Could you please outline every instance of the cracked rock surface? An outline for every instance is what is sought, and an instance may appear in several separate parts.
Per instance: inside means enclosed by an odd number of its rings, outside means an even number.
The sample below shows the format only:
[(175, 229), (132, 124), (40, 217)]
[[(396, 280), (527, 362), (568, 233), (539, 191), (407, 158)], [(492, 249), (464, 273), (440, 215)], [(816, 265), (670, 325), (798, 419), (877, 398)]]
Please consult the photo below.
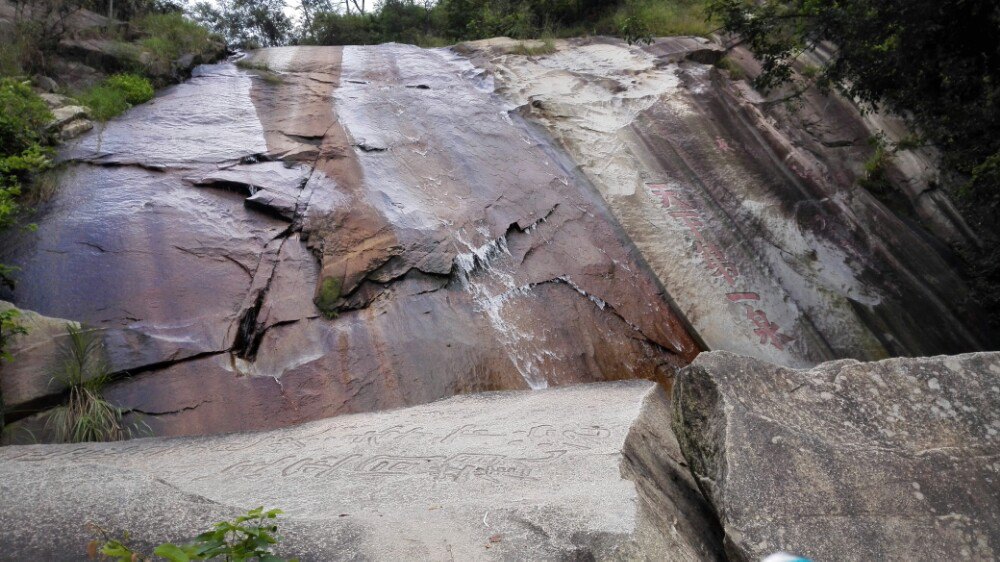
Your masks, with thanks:
[[(839, 357), (872, 360), (888, 357), (979, 351), (997, 346), (980, 314), (968, 305), (968, 288), (954, 266), (968, 231), (942, 193), (920, 194), (928, 190), (930, 161), (911, 151), (900, 151), (890, 172), (903, 204), (884, 203), (859, 186), (863, 163), (873, 155), (868, 139), (880, 131), (905, 137), (896, 126), (862, 113), (847, 100), (810, 91), (793, 110), (764, 98), (744, 81), (733, 81), (710, 64), (721, 56), (719, 47), (702, 38), (664, 38), (643, 49), (611, 38), (556, 40), (554, 53), (526, 57), (511, 51), (519, 42), (501, 38), (457, 45), (481, 71), (481, 78), (516, 111), (554, 136), (596, 188), (706, 346), (792, 366), (810, 366)], [(736, 49), (731, 56), (748, 65), (744, 51)]]
[[(18, 306), (99, 330), (116, 375), (104, 394), (160, 435), (188, 435), (278, 427), (333, 415), (424, 403), (460, 393), (636, 378), (667, 382), (699, 352), (697, 344), (600, 199), (564, 155), (479, 84), (470, 63), (450, 51), (385, 44), (377, 47), (293, 47), (253, 52), (253, 72), (228, 64), (200, 66), (193, 78), (71, 143), (59, 156), (65, 167), (57, 194), (38, 219), (38, 231), (3, 244), (3, 261), (21, 267), (17, 288), (6, 297)], [(60, 398), (45, 368), (27, 373), (6, 368), (0, 376), (8, 406), (8, 421), (39, 432), (39, 413)]]
[(457, 397), (441, 402), (389, 412), (350, 415), (268, 432), (211, 437), (139, 440), (115, 444), (49, 445), (0, 448), (0, 519), (10, 522), (0, 539), (3, 557), (20, 560), (70, 559), (85, 552), (91, 534), (80, 521), (95, 521), (115, 537), (128, 530), (130, 544), (147, 552), (162, 540), (184, 541), (216, 522), (244, 513), (248, 505), (282, 506), (280, 556), (314, 560), (721, 560), (720, 533), (686, 468), (670, 429), (669, 402), (661, 387), (645, 381), (628, 381), (525, 392), (500, 392)]
[(809, 370), (792, 370), (724, 352), (705, 353), (679, 374), (673, 390), (674, 431), (698, 483), (724, 527), (726, 551), (731, 560), (752, 561), (782, 550), (815, 559), (844, 560), (996, 560), (1000, 547), (1000, 384), (1000, 353), (983, 353), (862, 363), (851, 360), (829, 362)]

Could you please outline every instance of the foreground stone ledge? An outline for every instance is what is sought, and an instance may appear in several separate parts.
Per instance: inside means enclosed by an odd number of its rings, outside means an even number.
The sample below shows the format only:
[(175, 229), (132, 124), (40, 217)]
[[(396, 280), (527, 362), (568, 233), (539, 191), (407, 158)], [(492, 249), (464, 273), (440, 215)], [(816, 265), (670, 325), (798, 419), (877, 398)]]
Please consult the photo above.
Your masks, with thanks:
[(129, 530), (134, 543), (147, 548), (159, 541), (186, 541), (211, 524), (259, 505), (284, 509), (282, 555), (311, 560), (366, 559), (459, 560), (490, 559), (652, 559), (697, 560), (718, 558), (721, 537), (684, 464), (670, 429), (669, 403), (660, 387), (648, 382), (598, 384), (541, 391), (469, 395), (403, 410), (340, 417), (275, 431), (199, 438), (145, 439), (115, 444), (43, 445), (0, 448), (0, 521), (5, 521), (0, 546), (4, 559), (83, 559), (91, 521), (116, 534)]
[(811, 370), (789, 369), (719, 351), (702, 355), (681, 374), (674, 387), (674, 426), (683, 450), (698, 481), (725, 528), (727, 553), (732, 560), (756, 560), (781, 549), (820, 560), (991, 560), (1000, 554), (1000, 352), (862, 363), (850, 360), (825, 363)]

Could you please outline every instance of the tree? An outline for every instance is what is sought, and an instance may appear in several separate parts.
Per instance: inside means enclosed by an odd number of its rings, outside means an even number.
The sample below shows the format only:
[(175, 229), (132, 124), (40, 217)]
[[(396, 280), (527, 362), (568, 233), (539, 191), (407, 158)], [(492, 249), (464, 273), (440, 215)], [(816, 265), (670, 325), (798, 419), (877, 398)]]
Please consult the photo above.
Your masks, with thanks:
[(1000, 200), (1000, 89), (1000, 5), (994, 0), (842, 0), (834, 3), (818, 0), (765, 0), (757, 3), (740, 0), (709, 0), (709, 14), (720, 19), (725, 29), (739, 38), (761, 62), (764, 71), (754, 84), (766, 90), (787, 82), (792, 78), (792, 64), (801, 53), (825, 42), (834, 46), (834, 55), (818, 73), (819, 86), (836, 86), (868, 106), (885, 108), (906, 118), (925, 138), (943, 151), (946, 166), (961, 177), (965, 186), (995, 207)]
[(204, 1), (196, 3), (191, 10), (192, 16), (195, 20), (224, 36), (231, 45), (239, 48), (248, 49), (280, 45), (286, 42), (292, 29), (292, 22), (284, 12), (285, 4), (283, 0), (220, 0), (214, 4)]
[(981, 248), (961, 248), (976, 294), (977, 307), (996, 323), (1000, 323), (1000, 252), (996, 243), (1000, 203), (1000, 3), (992, 0), (742, 0), (709, 0), (709, 13), (754, 53), (764, 70), (754, 83), (765, 91), (793, 80), (792, 65), (800, 54), (824, 43), (834, 52), (815, 77), (821, 88), (837, 87), (867, 107), (884, 108), (905, 118), (923, 140), (941, 150), (945, 189), (956, 195), (964, 216), (984, 241)]

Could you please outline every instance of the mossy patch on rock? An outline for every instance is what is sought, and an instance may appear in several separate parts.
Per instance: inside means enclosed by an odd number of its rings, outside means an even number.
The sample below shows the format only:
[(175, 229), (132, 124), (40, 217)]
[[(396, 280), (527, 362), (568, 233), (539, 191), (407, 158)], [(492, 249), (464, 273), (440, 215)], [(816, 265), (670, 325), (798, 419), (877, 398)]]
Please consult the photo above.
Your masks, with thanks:
[(314, 301), (316, 305), (325, 316), (332, 318), (337, 316), (337, 304), (340, 299), (342, 287), (342, 280), (334, 277), (325, 277), (321, 282), (320, 286)]

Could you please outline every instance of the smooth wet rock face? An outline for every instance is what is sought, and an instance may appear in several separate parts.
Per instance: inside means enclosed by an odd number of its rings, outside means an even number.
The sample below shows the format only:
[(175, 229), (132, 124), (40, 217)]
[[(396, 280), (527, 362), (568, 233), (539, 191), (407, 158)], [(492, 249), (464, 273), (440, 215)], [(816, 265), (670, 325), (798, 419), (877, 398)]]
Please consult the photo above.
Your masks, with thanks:
[(811, 370), (793, 370), (722, 352), (705, 353), (679, 375), (673, 390), (675, 432), (697, 481), (725, 527), (727, 554), (734, 560), (757, 560), (776, 551), (787, 551), (819, 560), (995, 560), (1000, 544), (1000, 353), (986, 353), (915, 359), (894, 359), (873, 363), (840, 361), (823, 364)]
[[(669, 382), (675, 371), (695, 357), (699, 347), (604, 205), (568, 159), (476, 82), (474, 67), (451, 52), (398, 45), (372, 47), (296, 47), (255, 51), (252, 62), (269, 70), (244, 71), (230, 64), (200, 66), (193, 78), (71, 143), (59, 156), (66, 165), (56, 196), (37, 219), (39, 230), (2, 245), (2, 260), (21, 267), (18, 286), (10, 297), (18, 306), (99, 329), (115, 376), (105, 395), (161, 435), (186, 435), (281, 427), (329, 416), (424, 403), (459, 393), (638, 378)], [(46, 393), (48, 374), (4, 371), (0, 378), (31, 376), (14, 405), (23, 419), (58, 396)]]
[[(720, 56), (718, 47), (696, 38), (666, 38), (642, 48), (607, 38), (556, 41), (555, 53), (528, 57), (509, 53), (514, 41), (492, 40), (464, 44), (459, 47), (483, 72), (483, 79), (518, 112), (555, 136), (599, 192), (706, 345), (791, 366), (808, 366), (839, 357), (873, 360), (895, 355), (927, 355), (983, 350), (997, 344), (984, 330), (985, 322), (966, 306), (967, 289), (952, 265), (955, 254), (943, 250), (953, 229), (933, 220), (921, 226), (907, 214), (897, 214), (857, 186), (862, 164), (871, 155), (867, 140), (877, 129), (846, 101), (811, 94), (802, 112), (774, 108), (744, 82), (732, 82), (710, 64)], [(948, 216), (950, 205), (937, 194), (920, 198), (924, 216)], [(911, 167), (899, 173), (911, 180), (910, 191), (932, 192), (915, 177), (925, 171)]]
[(0, 448), (0, 520), (9, 522), (0, 540), (4, 558), (23, 560), (82, 558), (91, 537), (83, 524), (94, 522), (116, 536), (128, 530), (133, 543), (146, 549), (160, 541), (186, 541), (213, 523), (262, 504), (283, 509), (281, 555), (309, 560), (594, 560), (720, 560), (720, 536), (684, 465), (670, 431), (668, 404), (662, 390), (650, 383), (636, 381), (530, 392), (496, 393), (463, 397), (394, 412), (348, 416), (277, 431), (207, 438), (149, 439), (125, 443)]

